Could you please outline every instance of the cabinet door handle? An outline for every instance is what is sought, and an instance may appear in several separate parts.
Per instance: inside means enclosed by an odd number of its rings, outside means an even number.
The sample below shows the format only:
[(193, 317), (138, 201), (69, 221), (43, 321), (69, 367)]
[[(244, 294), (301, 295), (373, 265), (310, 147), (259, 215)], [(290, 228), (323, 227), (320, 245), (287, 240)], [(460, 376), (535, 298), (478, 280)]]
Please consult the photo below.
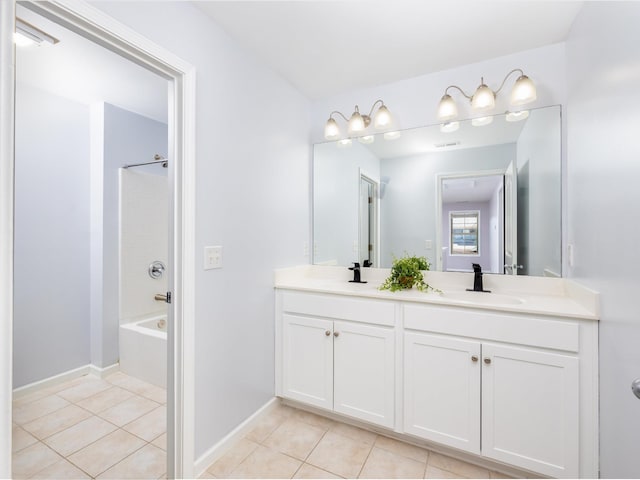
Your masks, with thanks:
[(477, 362), (478, 360), (478, 356), (474, 355), (471, 358), (472, 362)]
[(335, 333), (334, 331), (334, 337), (338, 337), (340, 334), (340, 333), (336, 331)]
[(487, 357), (485, 358), (484, 359), (484, 363), (488, 365), (491, 364), (491, 359)]
[(330, 336), (331, 335), (331, 331), (330, 330), (326, 330), (325, 333), (326, 336)]

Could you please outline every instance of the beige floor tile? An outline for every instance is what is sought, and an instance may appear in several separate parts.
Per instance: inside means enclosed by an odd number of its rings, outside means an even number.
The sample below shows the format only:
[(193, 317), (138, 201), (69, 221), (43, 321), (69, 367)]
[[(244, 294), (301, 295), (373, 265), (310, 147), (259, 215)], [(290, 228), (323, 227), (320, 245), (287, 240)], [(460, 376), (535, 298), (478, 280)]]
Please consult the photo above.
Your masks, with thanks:
[(144, 397), (134, 396), (129, 399), (122, 402), (115, 406), (101, 412), (99, 416), (110, 422), (120, 426), (127, 424), (160, 406), (159, 404)]
[(12, 428), (12, 454), (35, 443), (38, 441), (36, 438), (17, 425), (13, 425)]
[(135, 451), (144, 446), (145, 442), (123, 430), (118, 430), (106, 436), (68, 457), (68, 460), (92, 476), (96, 476), (118, 463)]
[(166, 390), (151, 384), (125, 374), (121, 372), (118, 372), (105, 378), (105, 380), (113, 384), (130, 391), (136, 394), (153, 400), (159, 403), (166, 403)]
[(221, 478), (227, 477), (252, 453), (256, 450), (259, 445), (256, 443), (243, 438), (219, 459), (207, 468), (207, 472), (212, 475)]
[(426, 462), (428, 459), (429, 451), (425, 449), (394, 439), (380, 435), (376, 438), (375, 446), (417, 461)]
[(368, 457), (360, 473), (359, 477), (364, 478), (387, 478), (391, 479), (414, 478), (423, 478), (426, 470), (426, 462), (420, 462), (391, 452), (377, 447), (374, 447)]
[(293, 478), (304, 479), (336, 479), (343, 478), (338, 476), (309, 464), (304, 463), (299, 469), (296, 473)]
[(13, 411), (13, 421), (21, 425), (32, 421), (38, 418), (70, 405), (68, 401), (55, 395), (51, 395), (16, 407)]
[(316, 427), (292, 418), (288, 418), (262, 443), (266, 446), (283, 453), (301, 460), (305, 460), (323, 436), (325, 432), (322, 428)]
[(70, 455), (112, 432), (116, 430), (116, 426), (96, 416), (93, 416), (80, 422), (73, 426), (47, 438), (44, 442), (60, 454), (65, 457)]
[(30, 478), (37, 479), (81, 479), (90, 479), (91, 477), (66, 460), (62, 459), (40, 471)]
[(124, 401), (132, 397), (134, 393), (116, 386), (111, 386), (111, 387), (101, 392), (77, 402), (76, 404), (94, 413), (99, 413)]
[(269, 413), (271, 413), (284, 418), (288, 418), (290, 416), (294, 413), (296, 409), (293, 408), (280, 402), (281, 403), (278, 403), (273, 407)]
[(59, 396), (69, 401), (74, 403), (94, 395), (111, 388), (111, 384), (103, 380), (90, 378), (82, 382), (56, 393)]
[(156, 479), (163, 475), (166, 470), (166, 452), (152, 445), (147, 445), (132, 454), (97, 477), (97, 478), (102, 479)]
[(356, 440), (359, 440), (371, 444), (375, 442), (377, 434), (368, 431), (351, 425), (340, 422), (334, 422), (334, 423), (329, 430), (340, 435)]
[(142, 386), (133, 392), (139, 395), (154, 401), (161, 404), (166, 404), (166, 390), (160, 387), (151, 384), (147, 384)]
[(257, 443), (261, 443), (280, 425), (281, 425), (286, 418), (276, 414), (268, 414), (260, 419), (249, 433), (244, 437), (249, 440)]
[(258, 446), (232, 473), (228, 478), (291, 478), (302, 464), (302, 462), (263, 446)]
[(491, 471), (488, 473), (490, 474), (490, 478), (495, 479), (509, 479), (516, 478), (502, 473), (501, 472)]
[(149, 442), (150, 442), (166, 431), (166, 424), (167, 410), (166, 406), (161, 406), (122, 427), (125, 430)]
[(151, 443), (159, 448), (166, 451), (167, 447), (167, 434), (165, 433), (155, 438)]
[(472, 478), (489, 478), (489, 470), (454, 458), (432, 452), (429, 456), (428, 463), (431, 466), (454, 473), (463, 477)]
[(424, 478), (429, 479), (452, 479), (467, 478), (462, 476), (439, 468), (428, 465), (426, 471)]
[(294, 409), (292, 413), (291, 412), (291, 417), (314, 426), (326, 429), (327, 430), (331, 427), (336, 423), (332, 420), (313, 413), (307, 412), (303, 410), (298, 409)]
[(346, 478), (355, 478), (360, 471), (373, 445), (364, 442), (348, 438), (330, 431), (325, 434), (325, 435), (309, 456), (306, 462), (317, 467)]
[(18, 407), (23, 406), (34, 401), (39, 400), (47, 396), (51, 395), (51, 393), (46, 392), (43, 390), (38, 390), (29, 394), (19, 395), (14, 394), (13, 401), (13, 407), (14, 409)]
[(52, 435), (62, 431), (70, 427), (91, 416), (91, 413), (75, 405), (68, 405), (68, 406), (39, 418), (23, 425), (24, 429), (39, 439), (44, 439)]
[(33, 475), (47, 467), (61, 460), (60, 456), (41, 442), (38, 442), (12, 455), (12, 478), (27, 478)]

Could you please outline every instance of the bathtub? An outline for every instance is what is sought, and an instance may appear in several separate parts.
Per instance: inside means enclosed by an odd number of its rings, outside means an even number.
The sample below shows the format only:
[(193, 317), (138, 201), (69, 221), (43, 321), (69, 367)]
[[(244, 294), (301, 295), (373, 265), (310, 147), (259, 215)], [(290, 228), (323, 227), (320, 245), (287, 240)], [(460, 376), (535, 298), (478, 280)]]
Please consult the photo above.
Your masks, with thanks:
[(166, 389), (167, 363), (167, 346), (166, 315), (159, 315), (141, 320), (121, 324), (119, 330), (120, 370), (126, 374)]

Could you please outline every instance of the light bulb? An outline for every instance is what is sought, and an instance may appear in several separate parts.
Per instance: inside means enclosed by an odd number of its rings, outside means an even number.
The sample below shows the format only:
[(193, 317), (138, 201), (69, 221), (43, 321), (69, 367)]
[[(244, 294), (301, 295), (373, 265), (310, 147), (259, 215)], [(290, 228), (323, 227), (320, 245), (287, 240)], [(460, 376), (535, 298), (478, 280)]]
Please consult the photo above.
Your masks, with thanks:
[(509, 112), (507, 113), (505, 118), (507, 122), (515, 122), (520, 121), (526, 119), (529, 115), (529, 111), (527, 110), (521, 110), (523, 111), (515, 112)]
[(481, 117), (472, 119), (471, 124), (472, 122), (472, 126), (484, 126), (492, 123), (493, 119), (493, 116), (484, 116), (486, 117)]
[(348, 148), (352, 146), (352, 141), (350, 138), (346, 138), (346, 139), (339, 140), (337, 143), (338, 148)]
[(458, 130), (460, 125), (458, 121), (455, 121), (451, 122), (447, 122), (440, 125), (440, 131), (443, 133), (448, 133), (453, 132)]
[(330, 117), (327, 121), (325, 125), (324, 134), (325, 139), (329, 140), (333, 140), (337, 139), (340, 135), (339, 127), (335, 119)]
[(472, 98), (471, 102), (472, 108), (476, 111), (487, 111), (493, 109), (495, 106), (495, 95), (493, 91), (486, 85), (483, 82), (477, 89)]
[(377, 129), (383, 129), (389, 127), (391, 123), (391, 115), (387, 107), (383, 104), (377, 111), (374, 117), (374, 127)]
[(369, 144), (374, 143), (375, 139), (375, 136), (373, 135), (365, 135), (367, 136), (358, 137), (359, 142), (363, 144)]
[(522, 75), (516, 81), (512, 90), (510, 100), (512, 105), (517, 106), (526, 104), (535, 101), (537, 97), (535, 85), (527, 75)]
[(453, 119), (457, 117), (458, 113), (457, 105), (451, 96), (446, 93), (441, 99), (438, 106), (437, 111), (437, 116), (438, 120), (443, 121), (448, 121)]
[(349, 120), (348, 125), (348, 133), (351, 135), (357, 134), (362, 132), (366, 129), (364, 119), (356, 107), (356, 109)]

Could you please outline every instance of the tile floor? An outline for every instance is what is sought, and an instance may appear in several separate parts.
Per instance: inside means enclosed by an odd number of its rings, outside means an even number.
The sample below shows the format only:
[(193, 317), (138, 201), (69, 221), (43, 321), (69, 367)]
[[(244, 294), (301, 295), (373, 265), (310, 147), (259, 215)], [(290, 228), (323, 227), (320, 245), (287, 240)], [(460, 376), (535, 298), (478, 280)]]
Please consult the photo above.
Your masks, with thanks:
[(121, 479), (129, 478), (144, 479), (164, 478), (166, 468), (166, 393), (163, 389), (118, 372), (102, 379), (89, 375), (15, 399), (13, 403), (13, 478), (20, 479), (25, 478), (86, 479), (90, 478)]
[(307, 412), (280, 404), (259, 422), (254, 428), (220, 459), (208, 467), (206, 471), (200, 478), (415, 478), (510, 478), (501, 474), (440, 454)]

